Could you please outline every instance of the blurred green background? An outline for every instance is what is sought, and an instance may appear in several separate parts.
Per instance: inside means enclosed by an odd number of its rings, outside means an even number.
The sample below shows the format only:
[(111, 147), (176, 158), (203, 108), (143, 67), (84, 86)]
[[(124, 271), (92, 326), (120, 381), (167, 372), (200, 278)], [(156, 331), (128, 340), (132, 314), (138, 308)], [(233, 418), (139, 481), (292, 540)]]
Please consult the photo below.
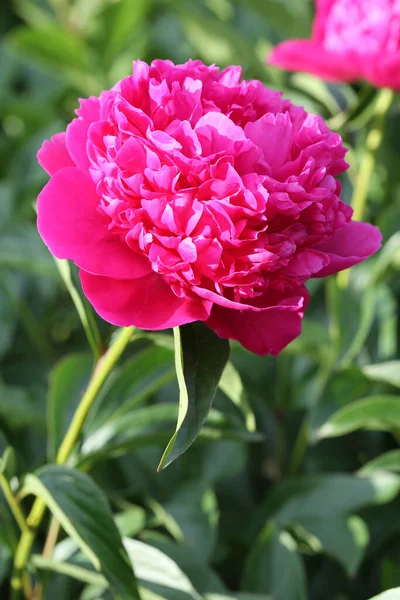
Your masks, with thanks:
[[(400, 136), (399, 104), (396, 99), (386, 120), (384, 142), (369, 192), (367, 219), (379, 226), (385, 238), (380, 254), (352, 271), (349, 288), (343, 290), (334, 278), (313, 281), (303, 335), (277, 358), (253, 356), (233, 344), (231, 366), (216, 397), (215, 412), (195, 445), (165, 472), (155, 472), (165, 443), (173, 432), (178, 394), (173, 372), (173, 357), (166, 339), (138, 340), (102, 395), (87, 426), (76, 463), (96, 481), (108, 497), (122, 533), (162, 550), (177, 568), (169, 584), (157, 582), (157, 572), (173, 568), (150, 555), (146, 586), (168, 600), (198, 599), (281, 600), (365, 600), (400, 583), (400, 399), (400, 371), (398, 313), (400, 294), (400, 188), (399, 184)], [(366, 86), (327, 85), (309, 75), (284, 73), (265, 65), (267, 50), (284, 38), (309, 35), (313, 3), (299, 0), (25, 0), (1, 1), (0, 15), (0, 450), (12, 445), (16, 458), (10, 478), (15, 488), (21, 476), (50, 460), (89, 376), (92, 363), (90, 350), (77, 312), (53, 260), (36, 232), (34, 207), (37, 194), (48, 179), (34, 158), (43, 140), (67, 126), (79, 98), (97, 94), (131, 72), (132, 59), (168, 58), (176, 62), (198, 57), (207, 63), (242, 64), (245, 78), (258, 78), (312, 111), (320, 113), (345, 136), (352, 168), (343, 180), (343, 200), (350, 202), (352, 185), (377, 94)], [(52, 572), (50, 567), (37, 575), (44, 578), (46, 600), (104, 599), (112, 597), (102, 587)], [(0, 495), (0, 598), (7, 598), (16, 529), (4, 499)], [(104, 345), (111, 335), (111, 327), (97, 319)], [(76, 550), (65, 560), (83, 563)], [(322, 425), (339, 410), (329, 429)], [(44, 528), (36, 550), (42, 547)]]

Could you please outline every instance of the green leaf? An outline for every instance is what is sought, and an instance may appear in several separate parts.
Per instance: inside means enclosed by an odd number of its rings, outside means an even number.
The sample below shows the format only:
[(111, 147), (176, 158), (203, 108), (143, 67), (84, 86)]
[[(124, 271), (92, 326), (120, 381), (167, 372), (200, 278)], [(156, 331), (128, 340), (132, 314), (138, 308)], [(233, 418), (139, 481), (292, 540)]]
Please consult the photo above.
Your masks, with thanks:
[(315, 549), (336, 558), (351, 577), (355, 575), (364, 557), (369, 540), (368, 528), (364, 522), (357, 516), (336, 515), (333, 517), (327, 514), (326, 518), (317, 517), (317, 518), (310, 517), (300, 518), (299, 521), (306, 531), (310, 534), (314, 536), (320, 545), (320, 549)]
[(55, 263), (63, 281), (70, 295), (83, 327), (94, 357), (96, 359), (100, 359), (100, 351), (101, 339), (92, 310), (87, 300), (83, 298), (74, 284), (70, 264), (68, 260), (55, 259)]
[(373, 364), (362, 367), (362, 371), (366, 377), (373, 381), (377, 381), (385, 383), (400, 388), (400, 361), (390, 361), (382, 363)]
[(324, 106), (332, 115), (336, 115), (340, 110), (340, 106), (335, 97), (331, 92), (327, 84), (319, 78), (307, 73), (294, 73), (291, 78), (291, 83), (297, 88), (314, 98)]
[(376, 297), (376, 290), (373, 288), (368, 288), (364, 293), (361, 301), (360, 310), (360, 316), (357, 330), (349, 347), (345, 355), (342, 359), (342, 364), (350, 365), (352, 362), (362, 350), (366, 342), (374, 321), (376, 313), (377, 300)]
[(35, 495), (42, 499), (67, 533), (74, 539), (89, 559), (97, 571), (101, 571), (109, 583), (116, 597), (120, 600), (140, 600), (135, 577), (117, 528), (113, 520), (108, 503), (102, 492), (89, 476), (70, 468), (58, 466), (45, 466), (34, 474), (28, 474), (25, 480), (24, 491)]
[(200, 481), (194, 481), (194, 482), (183, 484), (177, 489), (163, 506), (166, 512), (174, 519), (183, 535), (184, 541), (199, 553), (206, 560), (211, 556), (216, 540), (216, 530), (219, 520), (219, 514), (217, 502), (214, 491)]
[[(106, 423), (88, 436), (82, 445), (79, 463), (80, 467), (90, 465), (100, 460), (114, 458), (134, 449), (138, 449), (147, 446), (165, 444), (169, 437), (172, 428), (178, 417), (178, 407), (171, 403), (161, 403), (134, 410), (129, 413), (111, 417)], [(244, 426), (218, 411), (212, 409), (207, 417), (206, 422), (199, 434), (201, 438), (213, 440), (228, 439), (255, 442), (262, 441), (262, 435), (249, 432)]]
[(173, 560), (188, 577), (196, 590), (202, 595), (214, 593), (223, 594), (226, 590), (216, 573), (209, 567), (203, 555), (197, 551), (197, 549), (183, 542), (177, 543), (173, 542), (168, 538), (152, 533), (143, 533), (143, 540), (152, 546), (157, 548)]
[(176, 431), (169, 443), (160, 462), (159, 469), (166, 467), (187, 450), (197, 437), (211, 408), (218, 384), (229, 358), (229, 341), (221, 339), (210, 329), (200, 322), (174, 328), (175, 342), (175, 353), (176, 369), (180, 393), (179, 408), (179, 413)]
[(0, 239), (0, 267), (16, 270), (43, 277), (47, 276), (57, 278), (57, 272), (52, 258), (39, 236), (35, 227), (26, 222), (23, 226), (18, 225), (14, 225), (1, 232)]
[(43, 557), (42, 555), (32, 555), (32, 564), (37, 568), (41, 570), (45, 570), (68, 576), (88, 584), (93, 584), (108, 587), (108, 582), (102, 575), (80, 566), (71, 563)]
[(131, 537), (135, 536), (144, 528), (146, 521), (146, 512), (142, 507), (133, 505), (126, 510), (122, 512), (115, 515), (115, 521), (118, 528), (122, 537)]
[(134, 567), (136, 575), (138, 579), (144, 587), (148, 587), (151, 583), (150, 590), (160, 594), (164, 594), (168, 600), (184, 600), (184, 598), (191, 598), (194, 600), (201, 600), (201, 596), (196, 592), (187, 576), (182, 571), (175, 562), (164, 553), (150, 545), (137, 540), (125, 539), (124, 544), (130, 559)]
[(226, 366), (219, 382), (219, 387), (230, 400), (240, 409), (244, 416), (246, 425), (249, 431), (254, 432), (256, 429), (256, 422), (254, 413), (248, 399), (239, 374), (232, 363), (229, 361)]
[(368, 505), (385, 503), (389, 502), (395, 498), (400, 486), (400, 478), (392, 474), (382, 472), (361, 477), (343, 474), (324, 475), (296, 477), (287, 479), (269, 495), (268, 500), (264, 508), (264, 516), (266, 520), (272, 517), (283, 525), (289, 522), (312, 518), (326, 518), (327, 515), (331, 516), (354, 512)]
[(28, 426), (37, 430), (43, 430), (45, 427), (45, 420), (44, 415), (33, 403), (29, 390), (18, 386), (11, 386), (5, 385), (0, 381), (0, 416), (4, 423), (15, 429), (23, 428)]
[(244, 587), (251, 592), (270, 594), (276, 600), (307, 600), (306, 576), (302, 561), (297, 551), (296, 545), (292, 537), (286, 532), (280, 532), (274, 523), (269, 523), (265, 528), (246, 562)]
[(359, 472), (361, 474), (367, 474), (372, 473), (376, 471), (388, 471), (393, 472), (400, 473), (400, 450), (392, 450), (381, 455), (365, 464)]
[(208, 594), (205, 596), (205, 600), (274, 600), (271, 596), (262, 595), (258, 594), (246, 593), (236, 593), (234, 594)]
[(85, 353), (77, 353), (66, 357), (56, 364), (50, 375), (48, 398), (48, 453), (50, 461), (54, 461), (59, 447), (76, 409), (87, 386), (93, 367), (93, 360), (91, 356)]
[(1, 457), (0, 462), (0, 473), (5, 475), (6, 479), (9, 480), (15, 475), (16, 471), (16, 457), (14, 449), (10, 446), (8, 446)]
[(10, 549), (4, 544), (0, 541), (0, 583), (1, 585), (8, 575), (9, 575), (12, 558), (12, 553)]
[(317, 434), (319, 439), (335, 437), (341, 436), (359, 429), (367, 429), (374, 430), (389, 431), (394, 428), (400, 427), (400, 398), (396, 396), (384, 395), (365, 398), (346, 406), (335, 413), (320, 429)]
[[(0, 328), (1, 332), (0, 341), (0, 358), (2, 358), (10, 348), (14, 337), (17, 323), (15, 308), (11, 300), (10, 295), (6, 293), (6, 289), (3, 288), (4, 284), (0, 284)], [(10, 284), (12, 285), (10, 276)], [(1, 277), (4, 277), (3, 273)]]
[(263, 512), (263, 519), (267, 522), (272, 519), (282, 528), (289, 527), (294, 530), (299, 526), (314, 537), (317, 543), (313, 545), (312, 551), (329, 554), (341, 562), (351, 576), (356, 572), (363, 557), (368, 543), (368, 531), (360, 518), (348, 515), (363, 508), (376, 504), (384, 504), (392, 501), (400, 489), (400, 478), (393, 474), (380, 472), (369, 476), (357, 477), (350, 475), (305, 476), (288, 479), (270, 493)]
[(89, 52), (83, 41), (68, 33), (58, 25), (54, 24), (31, 29), (26, 27), (21, 27), (13, 31), (10, 37), (13, 44), (20, 52), (49, 66), (57, 70), (65, 68), (76, 69), (83, 71), (89, 70), (90, 62)]
[(103, 49), (106, 65), (110, 64), (114, 58), (118, 57), (121, 53), (132, 41), (133, 33), (138, 26), (143, 28), (145, 16), (151, 5), (145, 0), (137, 0), (133, 3), (129, 0), (121, 0), (108, 6), (104, 12), (103, 18), (107, 24), (105, 31), (106, 32)]
[(378, 256), (371, 273), (371, 284), (374, 285), (385, 280), (393, 267), (398, 261), (400, 256), (400, 233), (396, 231), (384, 245)]
[(283, 353), (291, 355), (308, 355), (320, 361), (322, 355), (329, 351), (332, 344), (329, 334), (328, 328), (323, 326), (317, 322), (305, 317), (302, 323), (302, 334), (286, 347)]
[(109, 381), (101, 392), (94, 406), (87, 425), (86, 430), (91, 434), (110, 421), (121, 419), (162, 387), (174, 378), (173, 357), (173, 352), (163, 347), (152, 346), (137, 353), (114, 372)]
[(391, 590), (389, 590), (370, 599), (371, 600), (400, 600), (400, 587)]

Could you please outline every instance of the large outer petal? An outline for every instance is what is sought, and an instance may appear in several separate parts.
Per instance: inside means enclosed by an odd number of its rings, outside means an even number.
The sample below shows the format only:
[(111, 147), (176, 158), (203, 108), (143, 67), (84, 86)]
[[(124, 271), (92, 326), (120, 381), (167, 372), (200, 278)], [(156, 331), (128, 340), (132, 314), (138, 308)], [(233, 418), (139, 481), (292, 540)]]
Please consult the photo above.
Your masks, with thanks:
[(337, 229), (334, 233), (331, 238), (315, 246), (315, 249), (327, 254), (331, 263), (312, 276), (314, 277), (322, 277), (327, 276), (348, 268), (365, 260), (377, 251), (381, 247), (382, 236), (378, 228), (370, 224), (353, 221), (344, 227)]
[(335, 53), (325, 50), (322, 45), (310, 40), (291, 40), (282, 43), (274, 48), (268, 58), (268, 62), (273, 65), (283, 68), (290, 71), (301, 71), (310, 73), (320, 77), (326, 80), (338, 82), (352, 82), (364, 77), (364, 72), (359, 57), (353, 53)]
[(387, 87), (396, 90), (400, 90), (400, 51), (393, 54), (386, 54), (382, 52), (375, 57), (365, 62), (365, 78), (377, 87)]
[(107, 321), (118, 326), (135, 326), (143, 329), (160, 330), (181, 325), (199, 320), (203, 321), (208, 318), (211, 310), (212, 304), (199, 298), (178, 298), (164, 281), (160, 275), (153, 273), (140, 279), (129, 281), (97, 276), (81, 270), (81, 280), (83, 288), (85, 294), (100, 316)]
[(95, 186), (90, 176), (75, 167), (67, 167), (55, 173), (38, 197), (38, 218), (37, 222), (39, 233), (53, 255), (62, 259), (71, 259), (80, 267), (92, 273), (111, 277), (132, 279), (146, 275), (152, 271), (150, 263), (147, 259), (136, 253), (108, 230), (109, 219), (97, 210), (99, 202)]
[(54, 174), (61, 169), (70, 166), (76, 166), (70, 155), (66, 147), (66, 142), (65, 140), (66, 136), (65, 131), (54, 135), (48, 140), (44, 141), (40, 149), (37, 154), (37, 158), (39, 163), (50, 176)]
[(80, 100), (80, 108), (76, 111), (79, 117), (71, 121), (66, 130), (66, 146), (76, 165), (81, 169), (85, 171), (89, 169), (90, 163), (87, 152), (88, 129), (93, 122), (100, 120), (100, 102), (99, 98), (93, 97)]
[(326, 28), (326, 24), (333, 6), (337, 0), (316, 0), (316, 16), (313, 23), (313, 34), (312, 36), (313, 40), (320, 43), (324, 40)]
[(277, 355), (292, 341), (300, 335), (302, 318), (309, 299), (308, 291), (304, 288), (299, 288), (297, 296), (286, 298), (279, 298), (270, 293), (266, 293), (265, 296), (257, 299), (257, 311), (251, 310), (242, 311), (225, 308), (214, 304), (209, 320), (205, 324), (212, 329), (222, 338), (234, 339), (250, 351), (260, 355), (272, 354)]

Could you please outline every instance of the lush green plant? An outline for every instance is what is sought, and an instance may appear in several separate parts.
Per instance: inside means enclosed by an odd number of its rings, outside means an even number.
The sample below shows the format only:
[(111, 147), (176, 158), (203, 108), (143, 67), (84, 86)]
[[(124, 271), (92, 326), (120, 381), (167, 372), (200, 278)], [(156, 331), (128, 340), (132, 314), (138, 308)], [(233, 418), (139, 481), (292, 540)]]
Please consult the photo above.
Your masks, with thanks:
[[(183, 354), (185, 371), (175, 376), (173, 335), (128, 331), (116, 332), (92, 313), (79, 289), (73, 265), (53, 261), (36, 233), (34, 203), (45, 177), (34, 156), (42, 140), (64, 127), (76, 105), (76, 97), (95, 94), (129, 72), (133, 58), (166, 57), (178, 62), (197, 56), (210, 63), (243, 65), (246, 77), (257, 77), (313, 111), (323, 114), (348, 142), (352, 169), (343, 181), (343, 198), (349, 202), (371, 121), (383, 98), (368, 86), (327, 85), (306, 74), (287, 75), (265, 65), (267, 49), (281, 38), (308, 33), (312, 4), (290, 0), (19, 0), (3, 5), (0, 86), (0, 456), (0, 598), (60, 599), (229, 600), (364, 600), (381, 593), (375, 600), (400, 599), (400, 582), (400, 527), (398, 518), (400, 483), (400, 367), (397, 314), (400, 295), (400, 202), (398, 173), (400, 121), (396, 99), (385, 121), (385, 136), (370, 183), (365, 217), (379, 226), (385, 238), (381, 253), (352, 271), (351, 276), (312, 281), (312, 299), (302, 335), (277, 358), (257, 358), (232, 343), (230, 357), (217, 390), (215, 386), (227, 360), (227, 344), (196, 325), (175, 332), (176, 349)], [(189, 367), (194, 337), (199, 343), (197, 361), (209, 384), (198, 388)], [(179, 393), (190, 409), (163, 457), (177, 422)], [(200, 434), (195, 423), (205, 415), (216, 390), (214, 405)], [(107, 347), (107, 351), (93, 373), (93, 366)], [(204, 342), (212, 352), (200, 352)]]

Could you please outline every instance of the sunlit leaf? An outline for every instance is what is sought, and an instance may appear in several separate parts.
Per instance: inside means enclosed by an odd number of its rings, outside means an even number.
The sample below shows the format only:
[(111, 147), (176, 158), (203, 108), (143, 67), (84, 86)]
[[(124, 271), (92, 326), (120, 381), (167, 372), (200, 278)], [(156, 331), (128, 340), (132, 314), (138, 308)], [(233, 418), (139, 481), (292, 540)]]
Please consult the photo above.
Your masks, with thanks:
[(337, 437), (349, 433), (358, 429), (366, 429), (388, 431), (394, 428), (400, 427), (400, 400), (397, 396), (384, 395), (365, 398), (352, 403), (344, 407), (334, 414), (320, 429), (318, 433), (319, 438)]

